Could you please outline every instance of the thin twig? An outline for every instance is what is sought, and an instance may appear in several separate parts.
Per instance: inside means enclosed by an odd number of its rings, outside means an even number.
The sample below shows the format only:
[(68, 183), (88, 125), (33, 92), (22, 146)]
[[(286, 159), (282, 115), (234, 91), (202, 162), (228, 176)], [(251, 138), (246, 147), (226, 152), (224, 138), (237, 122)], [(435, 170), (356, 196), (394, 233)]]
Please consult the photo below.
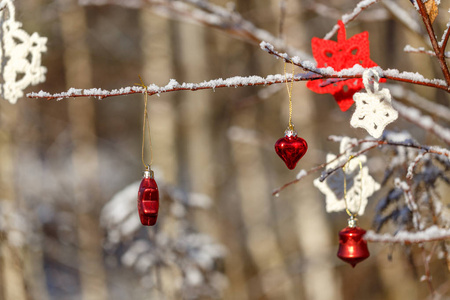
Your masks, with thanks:
[[(415, 48), (410, 46), (410, 45), (406, 45), (403, 51), (407, 53), (418, 53), (425, 54), (436, 57), (436, 53), (434, 51), (428, 50), (427, 50), (423, 47)], [(446, 59), (450, 58), (450, 52), (444, 52), (443, 54)]]
[(397, 84), (389, 84), (385, 86), (389, 89), (392, 96), (397, 99), (401, 99), (424, 111), (430, 114), (434, 117), (440, 118), (450, 123), (450, 110), (448, 107), (429, 100), (410, 90), (401, 85)]
[[(408, 143), (397, 142), (380, 140), (368, 140), (364, 139), (362, 140), (358, 140), (358, 142), (339, 154), (332, 160), (321, 164), (308, 170), (305, 175), (299, 178), (286, 183), (282, 186), (276, 189), (272, 193), (272, 195), (276, 195), (286, 188), (293, 184), (297, 183), (307, 176), (327, 166), (331, 163), (335, 161), (340, 157), (346, 154), (348, 150), (365, 143), (373, 143), (375, 144), (362, 150), (352, 156), (356, 157), (362, 154), (379, 146), (387, 145), (388, 146), (402, 147), (413, 148), (421, 150), (428, 153), (450, 157), (450, 152), (446, 151), (443, 149), (437, 149), (433, 147)], [(347, 161), (342, 164), (332, 169), (321, 175), (320, 181), (324, 181), (328, 177), (336, 171), (342, 168), (347, 162)]]
[[(345, 162), (339, 165), (332, 169), (327, 171), (326, 173), (322, 173), (322, 174), (319, 179), (320, 182), (322, 182), (332, 174), (338, 170), (343, 168), (348, 162), (349, 161), (345, 161)], [(356, 157), (357, 157), (379, 146), (376, 144), (359, 151), (351, 156)]]
[(422, 33), (421, 27), (420, 23), (415, 20), (417, 19), (412, 18), (411, 15), (400, 6), (397, 1), (389, 0), (384, 0), (380, 2), (389, 12), (393, 17), (393, 18), (401, 24), (407, 29), (411, 32), (420, 37), (423, 42), (428, 45), (431, 46), (429, 39), (427, 35)]
[(422, 231), (413, 232), (401, 231), (397, 232), (395, 236), (387, 233), (381, 234), (375, 232), (370, 230), (365, 234), (364, 239), (369, 242), (388, 243), (398, 243), (407, 245), (410, 244), (415, 244), (429, 242), (449, 240), (450, 238), (450, 230), (448, 229), (440, 228), (434, 225)]
[(433, 134), (439, 138), (447, 144), (450, 145), (450, 129), (442, 126), (433, 121), (433, 120), (430, 116), (424, 115), (417, 109), (412, 107), (409, 107), (397, 101), (392, 100), (393, 106), (398, 112), (401, 117), (408, 121), (429, 132)]
[[(349, 23), (355, 19), (361, 12), (369, 7), (375, 3), (379, 1), (380, 0), (371, 0), (369, 1), (360, 1), (351, 13), (346, 14), (342, 15), (341, 19), (344, 24), (344, 25)], [(324, 39), (329, 39), (338, 31), (339, 27), (338, 25), (335, 25), (330, 32), (329, 32), (325, 35)]]
[(434, 252), (434, 250), (436, 243), (434, 244), (429, 256), (426, 252), (424, 245), (420, 242), (419, 247), (421, 248), (422, 256), (424, 267), (425, 272), (424, 279), (427, 283), (428, 288), (429, 288), (431, 299), (434, 299), (435, 291), (434, 287), (433, 287), (431, 274), (430, 267), (430, 261), (431, 257)]
[(422, 152), (418, 154), (414, 160), (410, 163), (408, 167), (407, 172), (406, 178), (409, 180), (410, 180), (413, 178), (414, 174), (414, 170), (417, 165), (423, 158), (425, 153), (423, 152)]
[(309, 54), (294, 47), (287, 45), (282, 38), (277, 38), (268, 31), (258, 27), (235, 11), (231, 11), (225, 8), (207, 1), (191, 0), (157, 0), (135, 1), (111, 0), (78, 0), (84, 5), (104, 5), (111, 4), (135, 8), (150, 7), (153, 12), (161, 16), (179, 21), (182, 20), (187, 22), (200, 24), (206, 26), (218, 29), (236, 38), (252, 44), (258, 44), (262, 41), (268, 41), (279, 48), (307, 59), (312, 59)]
[[(317, 15), (321, 17), (332, 19), (334, 21), (342, 18), (341, 12), (337, 9), (329, 6), (330, 5), (323, 4), (315, 0), (312, 0), (304, 5), (305, 9), (305, 13), (313, 12)], [(366, 22), (383, 21), (389, 19), (390, 15), (385, 8), (379, 8), (369, 11), (365, 11), (364, 15), (358, 15), (358, 20)]]
[(413, 193), (412, 194), (411, 185), (411, 180), (408, 180), (408, 182), (402, 181), (401, 182), (400, 178), (395, 178), (395, 183), (396, 187), (402, 190), (404, 195), (405, 202), (409, 210), (411, 211), (412, 215), (412, 222), (415, 230), (420, 231), (424, 230), (423, 225), (421, 221), (422, 217), (420, 213), (418, 205)]
[[(449, 157), (450, 153), (446, 152), (435, 150), (427, 146), (420, 145), (410, 144), (388, 141), (366, 140), (362, 140), (358, 142), (360, 143), (358, 144), (366, 143), (375, 143), (377, 144), (367, 148), (366, 148), (360, 151), (352, 156), (356, 157), (378, 146), (383, 145), (388, 145), (390, 146), (414, 148), (422, 150), (425, 153), (431, 153), (439, 155), (443, 155)], [(348, 162), (344, 162), (344, 163), (337, 167), (329, 171), (321, 176), (320, 181), (323, 181), (333, 173), (338, 170), (342, 168)]]
[(416, 2), (419, 8), (419, 11), (422, 17), (423, 22), (425, 26), (431, 42), (434, 51), (439, 61), (440, 66), (446, 81), (447, 85), (450, 85), (450, 73), (442, 51), (438, 44), (438, 42), (433, 29), (430, 18), (426, 10), (424, 3), (423, 4), (421, 0), (417, 1)]
[(450, 36), (450, 21), (449, 21), (446, 26), (447, 26), (445, 32), (445, 33), (440, 43), (440, 48), (442, 53), (444, 53)]

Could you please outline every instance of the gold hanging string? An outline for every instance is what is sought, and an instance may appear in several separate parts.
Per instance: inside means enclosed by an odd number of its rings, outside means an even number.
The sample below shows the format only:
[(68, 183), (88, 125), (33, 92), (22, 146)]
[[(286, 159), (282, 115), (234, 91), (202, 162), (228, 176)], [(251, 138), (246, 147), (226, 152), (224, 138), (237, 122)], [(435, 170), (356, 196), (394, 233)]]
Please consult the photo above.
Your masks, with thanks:
[[(358, 159), (360, 170), (361, 189), (360, 192), (360, 198), (358, 206), (358, 209), (353, 213), (349, 210), (347, 200), (347, 190), (346, 171), (346, 167), (353, 158), (355, 158), (352, 154), (342, 168), (344, 175), (344, 201), (346, 209), (347, 214), (352, 218), (356, 218), (357, 215), (360, 209), (362, 201), (362, 193), (363, 183), (362, 179), (363, 179), (362, 165), (361, 160)], [(355, 181), (354, 184), (355, 186)]]
[(292, 64), (292, 79), (290, 87), (289, 85), (286, 70), (286, 62), (284, 62), (284, 67), (285, 81), (289, 99), (289, 130), (294, 130), (294, 127), (292, 123), (292, 95), (294, 80), (294, 73), (295, 69), (294, 68), (294, 64)]
[[(140, 75), (139, 76), (141, 83), (142, 84), (135, 84), (139, 86), (140, 86), (145, 90), (144, 111), (143, 123), (142, 144), (142, 149), (141, 156), (142, 162), (146, 170), (150, 170), (153, 160), (153, 156), (151, 138), (150, 129), (150, 125), (149, 121), (147, 108), (148, 104), (148, 87), (144, 84), (142, 79)], [(149, 144), (150, 156), (150, 162), (147, 164), (145, 161), (144, 155), (145, 149), (145, 142), (146, 128), (147, 130), (147, 134), (149, 139), (148, 146)]]

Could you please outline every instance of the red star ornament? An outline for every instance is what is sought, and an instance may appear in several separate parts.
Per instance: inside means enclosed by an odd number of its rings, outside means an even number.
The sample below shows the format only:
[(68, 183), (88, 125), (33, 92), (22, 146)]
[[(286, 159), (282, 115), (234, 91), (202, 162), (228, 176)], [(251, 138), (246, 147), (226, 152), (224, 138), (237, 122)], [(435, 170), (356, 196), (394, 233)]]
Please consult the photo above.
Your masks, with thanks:
[[(339, 19), (338, 24), (340, 28), (337, 37), (337, 42), (329, 40), (321, 39), (314, 37), (311, 42), (313, 55), (317, 62), (317, 67), (322, 68), (331, 67), (336, 71), (341, 71), (342, 69), (351, 68), (355, 65), (358, 64), (365, 68), (370, 68), (378, 65), (370, 59), (370, 52), (368, 35), (367, 31), (358, 34), (346, 40), (346, 30), (343, 22)], [(342, 111), (348, 110), (354, 102), (353, 95), (364, 87), (362, 79), (352, 79), (333, 81), (320, 79), (318, 80), (312, 80), (307, 82), (307, 87), (313, 91), (320, 94), (329, 93), (333, 95), (339, 106)], [(384, 79), (379, 82), (384, 82)]]

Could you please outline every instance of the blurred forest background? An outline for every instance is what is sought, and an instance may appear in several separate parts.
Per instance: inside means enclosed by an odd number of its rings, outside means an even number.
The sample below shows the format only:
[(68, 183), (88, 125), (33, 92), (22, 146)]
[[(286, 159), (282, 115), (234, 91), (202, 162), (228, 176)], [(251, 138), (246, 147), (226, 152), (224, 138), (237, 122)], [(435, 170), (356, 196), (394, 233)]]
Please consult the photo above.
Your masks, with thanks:
[[(307, 89), (303, 81), (293, 85), (293, 121), (300, 136), (308, 142), (309, 150), (294, 171), (289, 171), (274, 152), (273, 145), (283, 134), (288, 122), (288, 98), (285, 86), (229, 88), (191, 92), (176, 92), (149, 97), (155, 178), (161, 189), (160, 215), (157, 227), (145, 228), (139, 225), (137, 209), (131, 213), (128, 225), (114, 221), (114, 207), (106, 204), (116, 195), (116, 202), (129, 203), (130, 211), (136, 208), (137, 185), (142, 175), (141, 154), (143, 95), (135, 95), (99, 100), (88, 98), (48, 101), (23, 98), (15, 105), (0, 101), (0, 298), (7, 300), (86, 299), (318, 299), (424, 299), (430, 294), (426, 284), (419, 281), (424, 267), (414, 261), (417, 248), (370, 243), (371, 257), (353, 269), (336, 257), (339, 230), (346, 226), (346, 213), (326, 214), (324, 197), (312, 184), (319, 172), (284, 190), (277, 197), (271, 196), (274, 189), (294, 179), (300, 169), (308, 169), (323, 162), (328, 151), (337, 152), (339, 145), (326, 139), (330, 134), (362, 138), (367, 132), (349, 127), (352, 109), (342, 113), (331, 95), (317, 95)], [(138, 83), (140, 74), (146, 84), (166, 85), (172, 77), (179, 82), (199, 82), (216, 78), (283, 73), (283, 63), (260, 49), (259, 41), (243, 35), (238, 38), (233, 28), (214, 28), (188, 21), (192, 12), (187, 10), (183, 17), (145, 1), (83, 1), (82, 6), (75, 0), (16, 0), (16, 18), (28, 32), (37, 32), (48, 39), (43, 65), (48, 68), (45, 83), (26, 89), (32, 91), (60, 92), (72, 87), (113, 89)], [(325, 36), (343, 14), (353, 10), (355, 1), (269, 0), (210, 1), (239, 14), (245, 19), (285, 41), (291, 47), (311, 54), (310, 38)], [(418, 72), (429, 78), (442, 78), (439, 65), (431, 56), (403, 53), (404, 45), (425, 46), (422, 38), (404, 27), (382, 1), (362, 13), (359, 18), (347, 26), (347, 38), (365, 30), (369, 32), (371, 59), (382, 67)], [(400, 118), (388, 128), (397, 132), (406, 129), (423, 145), (445, 145), (440, 139)], [(384, 177), (385, 159), (378, 150), (373, 150), (368, 161), (371, 175), (379, 182)], [(449, 106), (449, 94), (429, 88), (412, 87), (414, 91), (439, 104)], [(445, 260), (433, 260), (431, 266), (436, 286), (448, 281), (448, 271)], [(360, 217), (361, 228), (372, 229), (373, 211), (383, 192), (379, 191), (371, 197), (365, 215)], [(441, 12), (434, 24), (439, 38), (449, 18), (447, 0), (440, 3)], [(416, 20), (420, 18), (408, 0), (396, 2)], [(444, 205), (449, 203), (448, 190), (441, 187)], [(198, 243), (198, 248), (190, 249), (193, 243)]]

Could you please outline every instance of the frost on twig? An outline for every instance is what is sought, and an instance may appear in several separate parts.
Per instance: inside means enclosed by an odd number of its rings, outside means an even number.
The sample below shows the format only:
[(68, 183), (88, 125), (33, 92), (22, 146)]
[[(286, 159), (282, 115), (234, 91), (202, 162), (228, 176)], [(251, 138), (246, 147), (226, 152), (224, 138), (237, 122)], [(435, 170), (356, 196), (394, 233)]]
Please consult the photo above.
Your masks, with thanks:
[(396, 1), (392, 0), (384, 0), (380, 2), (389, 12), (392, 16), (406, 28), (421, 38), (426, 44), (431, 45), (431, 44), (427, 36), (422, 33), (422, 28), (421, 24), (399, 5)]
[[(353, 159), (349, 160), (350, 155), (356, 154), (348, 150), (358, 141), (345, 137), (340, 144), (340, 152), (345, 154), (338, 157), (333, 154), (327, 154), (327, 159), (328, 167), (333, 168), (343, 164), (346, 164), (346, 172), (341, 168), (328, 177), (327, 180), (322, 181), (318, 178), (314, 180), (314, 184), (326, 197), (326, 208), (327, 212), (336, 212), (344, 210), (347, 208), (352, 212), (363, 215), (370, 196), (381, 187), (369, 174), (369, 170), (366, 164), (367, 158), (363, 154)], [(344, 190), (344, 180), (345, 182), (346, 190)]]
[[(435, 52), (430, 50), (426, 50), (424, 47), (420, 47), (416, 48), (409, 45), (406, 45), (403, 50), (404, 52), (411, 53), (419, 53), (426, 54), (432, 56), (436, 56), (436, 54)], [(444, 56), (447, 58), (450, 58), (450, 52), (444, 52)]]
[(171, 18), (176, 20), (199, 24), (219, 29), (237, 38), (250, 43), (258, 44), (262, 41), (267, 41), (279, 48), (299, 56), (305, 59), (311, 59), (310, 55), (286, 44), (284, 40), (276, 37), (269, 32), (256, 26), (251, 22), (242, 17), (238, 12), (219, 6), (208, 1), (196, 0), (151, 0), (143, 1), (135, 0), (131, 1), (115, 0), (79, 0), (80, 4), (85, 5), (104, 5), (111, 4), (124, 6), (134, 8), (140, 8), (146, 6), (151, 8), (153, 12), (164, 17)]
[[(433, 151), (434, 147), (403, 147), (399, 145), (391, 148), (382, 148), (384, 158), (389, 158), (384, 177), (382, 181), (382, 186), (391, 186), (385, 197), (380, 199), (375, 210), (374, 225), (376, 231), (380, 231), (388, 222), (392, 222), (400, 230), (414, 231), (418, 230), (422, 230), (434, 224), (446, 224), (442, 212), (442, 203), (435, 191), (439, 183), (449, 184), (450, 181), (446, 173), (450, 168), (450, 162), (449, 155), (445, 149), (442, 153), (447, 155), (423, 155), (429, 151)], [(401, 144), (419, 145), (412, 138), (408, 132), (395, 133), (391, 132), (387, 132), (384, 138), (389, 142), (395, 144), (402, 140)], [(404, 181), (400, 178), (406, 178), (409, 177), (408, 181)]]
[[(224, 79), (216, 79), (199, 83), (179, 83), (172, 78), (166, 86), (159, 86), (152, 84), (148, 86), (147, 91), (149, 96), (154, 95), (158, 95), (169, 92), (188, 90), (193, 91), (209, 89), (215, 90), (217, 88), (269, 85), (286, 82), (286, 76), (283, 74), (277, 74), (273, 75), (270, 75), (264, 78), (259, 76), (246, 76), (248, 77), (237, 76)], [(118, 89), (110, 90), (105, 90), (96, 88), (90, 89), (80, 89), (72, 88), (65, 92), (52, 94), (44, 91), (29, 93), (27, 97), (36, 99), (40, 98), (49, 100), (53, 99), (60, 100), (68, 98), (85, 97), (95, 97), (99, 99), (103, 99), (108, 97), (129, 95), (139, 93), (145, 93), (145, 91), (142, 87), (136, 86), (131, 86)], [(288, 81), (302, 81), (317, 77), (315, 74), (296, 74), (293, 80), (291, 75)]]
[[(285, 83), (287, 76), (287, 81), (303, 81), (330, 78), (342, 79), (361, 78), (362, 74), (365, 69), (360, 65), (356, 65), (351, 68), (337, 71), (330, 67), (324, 68), (317, 68), (315, 63), (308, 61), (304, 61), (298, 56), (291, 57), (285, 53), (280, 53), (275, 50), (273, 45), (263, 41), (260, 45), (262, 49), (273, 55), (310, 72), (295, 74), (295, 76), (282, 74), (268, 75), (267, 77), (253, 76), (244, 77), (240, 76), (231, 77), (226, 79), (215, 79), (198, 83), (178, 83), (175, 79), (171, 79), (167, 85), (161, 87), (153, 84), (149, 85), (147, 90), (149, 95), (185, 90), (195, 91), (206, 89), (212, 89), (228, 87), (237, 87), (267, 85)], [(30, 98), (55, 99), (59, 100), (68, 98), (85, 97), (95, 97), (99, 99), (115, 96), (120, 96), (146, 92), (142, 87), (130, 86), (112, 90), (105, 90), (97, 88), (89, 89), (80, 89), (72, 88), (65, 92), (51, 94), (45, 91), (35, 92), (26, 95)], [(375, 68), (381, 77), (392, 80), (405, 82), (438, 88), (448, 91), (448, 87), (444, 81), (439, 79), (428, 79), (417, 73), (407, 72), (403, 72), (393, 69), (382, 70), (380, 67)]]
[[(306, 9), (312, 11), (318, 15), (322, 17), (330, 18), (334, 21), (337, 20), (342, 19), (341, 13), (338, 9), (328, 6), (330, 5), (323, 4), (318, 1), (310, 1), (307, 4)], [(381, 7), (367, 11), (363, 14), (358, 14), (358, 20), (363, 21), (371, 22), (376, 21), (381, 21), (389, 19), (389, 14), (385, 8)], [(331, 38), (332, 34), (330, 37)]]
[[(391, 159), (386, 171), (385, 177), (382, 182), (382, 186), (393, 173), (392, 169), (396, 167), (403, 166), (409, 161), (413, 160), (416, 156), (417, 151), (423, 151), (434, 155), (434, 159), (442, 163), (450, 162), (450, 151), (441, 147), (433, 146), (421, 145), (414, 141), (408, 132), (401, 132), (397, 133), (388, 131), (385, 131), (381, 140), (371, 139), (351, 139), (352, 143), (348, 143), (348, 148), (337, 154), (335, 159), (321, 164), (308, 170), (299, 178), (286, 183), (272, 192), (272, 195), (277, 195), (286, 188), (300, 181), (306, 176), (326, 168), (332, 163), (343, 156), (349, 156), (350, 151), (355, 158), (376, 148), (381, 148), (389, 153), (389, 148), (394, 148), (396, 155)], [(335, 167), (323, 172), (319, 180), (323, 181), (329, 176), (340, 169), (345, 165), (345, 161)], [(329, 136), (329, 140), (335, 142), (341, 142), (349, 137), (335, 136)], [(446, 178), (442, 171), (439, 175), (442, 178)], [(355, 148), (360, 147), (359, 151)]]
[(414, 169), (419, 162), (423, 157), (425, 154), (425, 152), (422, 152), (418, 154), (414, 160), (410, 163), (408, 167), (407, 172), (406, 178), (408, 179), (412, 179), (414, 175)]
[(382, 234), (378, 234), (372, 230), (368, 231), (364, 237), (367, 241), (371, 242), (392, 243), (396, 243), (407, 244), (429, 242), (433, 241), (446, 240), (450, 239), (450, 229), (439, 228), (436, 224), (426, 229), (421, 231), (414, 232), (404, 231), (400, 231), (393, 235), (386, 233)]
[[(356, 6), (351, 13), (346, 14), (342, 15), (341, 19), (345, 25), (346, 24), (347, 24), (353, 20), (364, 10), (368, 8), (375, 3), (379, 1), (380, 0), (361, 0)], [(338, 31), (339, 27), (338, 25), (335, 25), (331, 31), (325, 35), (324, 39), (329, 39)]]
[(442, 140), (447, 144), (450, 145), (450, 129), (444, 127), (440, 125), (433, 121), (433, 120), (430, 116), (424, 115), (417, 109), (412, 107), (409, 107), (397, 101), (393, 101), (394, 107), (398, 112), (400, 116), (401, 116), (408, 121), (431, 133), (435, 135)]
[(446, 25), (446, 29), (444, 31), (441, 39), (438, 44), (442, 51), (444, 51), (447, 45), (449, 37), (450, 37), (450, 20)]
[[(305, 70), (319, 75), (315, 78), (310, 78), (309, 80), (332, 78), (339, 78), (345, 80), (355, 78), (362, 78), (362, 74), (365, 69), (360, 65), (355, 65), (351, 68), (341, 70), (339, 72), (330, 67), (324, 68), (317, 68), (315, 63), (308, 61), (304, 61), (299, 57), (292, 57), (285, 53), (281, 53), (276, 50), (274, 46), (268, 43), (262, 42), (260, 45), (262, 49), (270, 54), (282, 59), (287, 62), (295, 65)], [(416, 72), (401, 72), (396, 69), (388, 69), (384, 70), (379, 67), (375, 67), (376, 71), (380, 74), (380, 77), (395, 81), (404, 82), (432, 87), (444, 90), (449, 93), (449, 88), (444, 80), (440, 79), (429, 79)]]
[(390, 91), (393, 97), (397, 99), (401, 99), (416, 107), (420, 108), (421, 110), (425, 111), (430, 114), (434, 117), (438, 117), (450, 123), (450, 109), (446, 106), (433, 102), (406, 88), (400, 85), (394, 85), (390, 84), (386, 86)]

